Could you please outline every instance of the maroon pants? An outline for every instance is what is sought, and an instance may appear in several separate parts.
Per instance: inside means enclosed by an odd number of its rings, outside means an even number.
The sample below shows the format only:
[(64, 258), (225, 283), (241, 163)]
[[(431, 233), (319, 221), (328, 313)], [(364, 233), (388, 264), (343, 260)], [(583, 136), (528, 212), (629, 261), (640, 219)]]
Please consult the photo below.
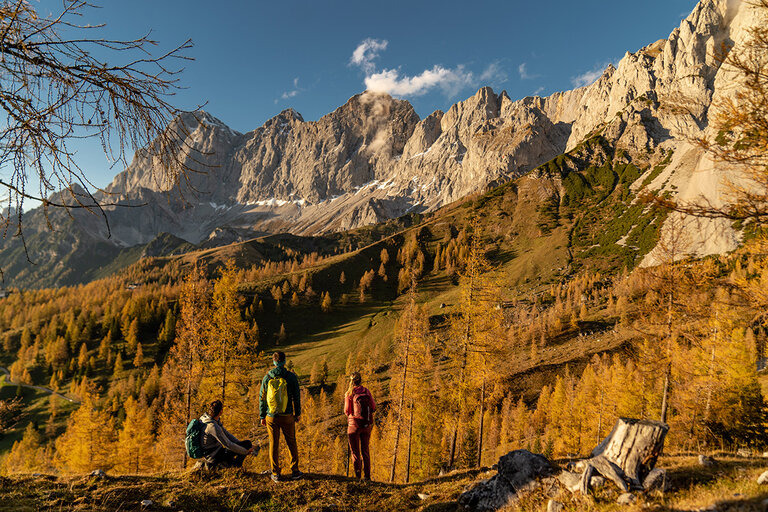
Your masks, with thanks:
[(369, 447), (372, 426), (364, 427), (360, 427), (356, 425), (348, 425), (348, 433), (349, 445), (352, 456), (353, 465), (356, 477), (360, 479), (361, 473), (361, 469), (366, 479), (370, 480), (371, 474)]

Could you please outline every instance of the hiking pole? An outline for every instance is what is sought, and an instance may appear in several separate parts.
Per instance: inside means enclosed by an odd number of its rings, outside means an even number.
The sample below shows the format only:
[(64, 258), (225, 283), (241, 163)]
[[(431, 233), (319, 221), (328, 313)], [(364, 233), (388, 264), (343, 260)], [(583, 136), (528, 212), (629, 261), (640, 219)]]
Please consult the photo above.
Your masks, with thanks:
[(348, 438), (347, 449), (346, 468), (346, 477), (349, 477), (349, 473), (350, 455), (350, 447), (349, 440)]

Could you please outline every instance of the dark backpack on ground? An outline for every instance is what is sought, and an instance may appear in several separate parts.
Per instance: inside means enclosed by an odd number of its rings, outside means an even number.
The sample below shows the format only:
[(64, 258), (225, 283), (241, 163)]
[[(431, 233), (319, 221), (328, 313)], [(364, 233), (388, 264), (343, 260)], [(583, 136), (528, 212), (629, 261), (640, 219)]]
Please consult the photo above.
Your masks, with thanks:
[(353, 418), (356, 419), (359, 426), (364, 428), (370, 426), (373, 422), (373, 413), (371, 401), (368, 393), (359, 393), (352, 396), (353, 408)]
[(206, 426), (203, 422), (198, 419), (193, 419), (189, 424), (186, 430), (186, 435), (185, 444), (187, 453), (190, 458), (195, 459), (204, 457), (204, 451), (202, 445), (202, 436)]

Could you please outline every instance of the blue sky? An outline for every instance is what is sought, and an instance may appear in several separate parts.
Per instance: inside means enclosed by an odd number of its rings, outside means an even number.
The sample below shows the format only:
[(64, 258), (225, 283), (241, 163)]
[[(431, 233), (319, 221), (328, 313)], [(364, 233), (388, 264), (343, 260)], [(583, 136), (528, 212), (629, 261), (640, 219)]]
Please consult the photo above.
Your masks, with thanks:
[[(113, 38), (133, 38), (149, 30), (165, 50), (190, 38), (195, 42), (181, 82), (187, 88), (179, 93), (175, 102), (185, 110), (205, 103), (205, 109), (239, 132), (251, 131), (285, 108), (293, 107), (308, 120), (318, 119), (370, 85), (410, 100), (421, 117), (472, 95), (480, 86), (489, 85), (499, 92), (504, 88), (513, 99), (534, 94), (546, 95), (589, 82), (610, 62), (616, 63), (627, 52), (666, 37), (697, 4), (692, 0), (580, 0), (544, 0), (535, 3), (515, 0), (437, 1), (418, 0), (378, 2), (325, 0), (239, 1), (156, 0), (104, 1), (101, 8), (90, 11), (85, 22), (107, 24), (103, 34)], [(95, 145), (80, 148), (80, 159), (98, 186), (105, 186), (120, 169), (110, 169)], [(59, 1), (43, 0), (37, 6), (42, 13), (61, 6)]]

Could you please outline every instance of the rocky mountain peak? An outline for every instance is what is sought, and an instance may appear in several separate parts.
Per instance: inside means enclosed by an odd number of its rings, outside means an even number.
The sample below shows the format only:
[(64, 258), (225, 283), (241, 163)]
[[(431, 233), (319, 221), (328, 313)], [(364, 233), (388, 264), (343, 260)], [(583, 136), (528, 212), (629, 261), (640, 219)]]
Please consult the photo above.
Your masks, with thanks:
[(232, 129), (216, 117), (204, 110), (196, 110), (181, 113), (172, 121), (167, 130), (171, 131), (175, 130), (180, 138), (184, 138), (199, 130), (205, 131), (210, 130), (216, 131), (217, 130), (224, 132), (226, 136), (235, 137), (242, 134)]
[(266, 121), (263, 126), (265, 128), (269, 128), (273, 126), (281, 126), (289, 124), (293, 122), (305, 122), (301, 114), (292, 108), (288, 108), (280, 112), (280, 113)]
[[(734, 88), (734, 79), (714, 55), (724, 42), (738, 52), (753, 25), (761, 23), (748, 1), (702, 0), (668, 37), (626, 54), (616, 66), (610, 64), (594, 83), (573, 90), (512, 100), (505, 91), (497, 94), (489, 87), (482, 87), (470, 97), (421, 120), (409, 102), (369, 91), (352, 96), (347, 102), (316, 121), (305, 121), (297, 111), (287, 108), (248, 134), (237, 133), (207, 111), (183, 113), (167, 128), (197, 153), (191, 158), (179, 155), (192, 170), (189, 188), (175, 182), (158, 182), (158, 165), (146, 150), (139, 150), (130, 165), (109, 186), (111, 202), (148, 203), (145, 209), (110, 209), (111, 244), (129, 246), (150, 241), (163, 231), (193, 243), (229, 239), (223, 232), (247, 238), (248, 233), (283, 231), (306, 234), (358, 227), (416, 211), (428, 211), (522, 175), (576, 146), (599, 132), (611, 145), (647, 161), (663, 153), (670, 163), (648, 186), (654, 190), (669, 190), (685, 200), (704, 195), (716, 205), (723, 195), (720, 170), (690, 141), (707, 134), (709, 106)], [(690, 230), (699, 245), (693, 252), (703, 254), (731, 249), (737, 239), (729, 226), (713, 225)], [(170, 201), (164, 192), (178, 190), (185, 201)], [(92, 226), (83, 237), (102, 232)]]

